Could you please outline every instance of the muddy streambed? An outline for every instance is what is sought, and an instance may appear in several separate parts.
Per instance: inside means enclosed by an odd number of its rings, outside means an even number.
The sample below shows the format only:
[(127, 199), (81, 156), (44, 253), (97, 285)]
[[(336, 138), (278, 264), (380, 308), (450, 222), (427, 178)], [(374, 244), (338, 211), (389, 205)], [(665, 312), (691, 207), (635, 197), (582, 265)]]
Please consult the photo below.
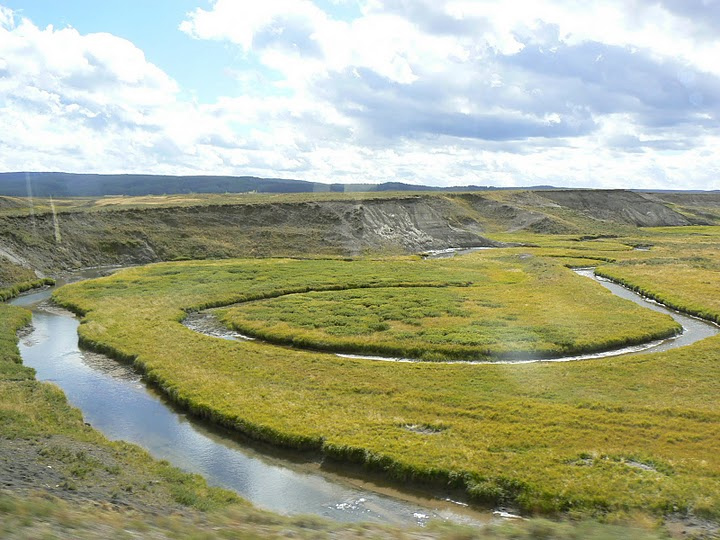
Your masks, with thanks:
[[(552, 358), (532, 357), (505, 358), (495, 361), (442, 361), (433, 363), (454, 364), (513, 364), (543, 362), (558, 362), (577, 361), (640, 354), (652, 352), (660, 352), (690, 345), (698, 341), (720, 333), (720, 327), (714, 323), (676, 311), (643, 296), (623, 286), (601, 277), (594, 275), (594, 268), (579, 268), (574, 270), (578, 274), (598, 282), (614, 294), (648, 309), (669, 315), (682, 326), (682, 332), (669, 338), (636, 345), (623, 347), (601, 352)], [(189, 313), (182, 323), (188, 328), (202, 334), (229, 340), (254, 340), (255, 338), (238, 333), (226, 327), (215, 317), (213, 309)], [(420, 362), (420, 359), (337, 353), (327, 353), (346, 358), (398, 362)], [(473, 248), (473, 250), (446, 250), (438, 253), (442, 256), (453, 256), (458, 253), (471, 252), (478, 249), (490, 249), (488, 248)], [(287, 345), (277, 345), (264, 342), (270, 346), (286, 348), (291, 347)]]
[[(145, 447), (155, 458), (164, 459), (186, 470), (203, 475), (209, 483), (233, 490), (259, 507), (285, 514), (313, 514), (344, 522), (372, 521), (401, 525), (421, 525), (431, 519), (445, 519), (462, 523), (482, 523), (498, 517), (503, 512), (476, 511), (453, 499), (455, 494), (448, 493), (438, 498), (420, 492), (400, 492), (359, 471), (351, 471), (338, 464), (320, 462), (319, 458), (280, 450), (240, 439), (237, 435), (196, 420), (183, 413), (144, 383), (141, 376), (130, 367), (105, 356), (79, 349), (77, 331), (80, 322), (70, 313), (54, 306), (48, 301), (52, 291), (46, 289), (14, 299), (11, 303), (31, 308), (33, 315), (32, 330), (22, 336), (19, 346), (24, 364), (35, 368), (38, 380), (51, 382), (62, 388), (71, 403), (83, 411), (84, 420), (113, 440), (125, 440)], [(80, 279), (98, 277), (107, 271), (85, 271)]]

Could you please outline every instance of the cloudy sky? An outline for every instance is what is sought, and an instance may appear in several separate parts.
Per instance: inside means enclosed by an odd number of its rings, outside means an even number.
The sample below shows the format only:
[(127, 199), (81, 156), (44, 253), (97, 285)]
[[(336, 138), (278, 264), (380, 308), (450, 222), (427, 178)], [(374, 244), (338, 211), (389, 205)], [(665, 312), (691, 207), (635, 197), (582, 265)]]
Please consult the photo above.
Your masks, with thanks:
[(551, 184), (555, 186), (720, 189), (720, 0), (545, 0), (523, 1), (447, 0), (95, 0), (0, 0), (0, 171), (59, 170), (70, 172), (257, 175), (331, 182), (372, 182), (397, 181), (438, 185), (480, 185), (513, 186)]

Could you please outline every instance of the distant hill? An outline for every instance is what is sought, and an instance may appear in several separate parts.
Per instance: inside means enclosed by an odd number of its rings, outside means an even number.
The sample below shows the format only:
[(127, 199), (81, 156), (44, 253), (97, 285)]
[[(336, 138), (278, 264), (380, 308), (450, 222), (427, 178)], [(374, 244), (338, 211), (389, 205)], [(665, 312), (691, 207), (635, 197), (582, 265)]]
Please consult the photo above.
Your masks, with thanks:
[[(30, 194), (37, 197), (102, 197), (108, 195), (124, 195), (133, 196), (199, 193), (255, 193), (374, 192), (404, 191), (411, 192), (424, 191), (445, 192), (454, 191), (531, 190), (535, 191), (565, 189), (548, 185), (528, 186), (524, 187), (464, 186), (443, 187), (392, 182), (377, 184), (331, 184), (301, 180), (244, 176), (185, 176), (126, 174), (80, 174), (57, 172), (0, 172), (0, 196), (26, 197)], [(638, 192), (673, 193), (703, 193), (703, 191), (667, 190), (630, 190)]]
[[(390, 182), (379, 184), (329, 184), (299, 180), (242, 176), (174, 176), (129, 174), (125, 175), (75, 174), (58, 172), (9, 172), (0, 174), (0, 195), (9, 196), (27, 196), (31, 194), (38, 197), (99, 197), (107, 195), (129, 195), (133, 196), (196, 193), (242, 193), (247, 192), (270, 193), (346, 192), (409, 191), (482, 191), (500, 188), (484, 186), (440, 187), (407, 184), (398, 182)], [(528, 189), (550, 189), (550, 186), (536, 186)]]

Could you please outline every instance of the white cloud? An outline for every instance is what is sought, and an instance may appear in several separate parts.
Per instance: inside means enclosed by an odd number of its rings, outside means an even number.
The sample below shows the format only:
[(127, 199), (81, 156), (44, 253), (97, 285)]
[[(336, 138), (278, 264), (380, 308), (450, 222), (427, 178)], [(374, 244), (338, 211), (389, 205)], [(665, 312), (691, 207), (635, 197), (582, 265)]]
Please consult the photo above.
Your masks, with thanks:
[(82, 34), (72, 28), (41, 28), (0, 7), (0, 170), (64, 170), (82, 172), (249, 174), (302, 178), (332, 182), (404, 181), (417, 183), (503, 185), (549, 184), (607, 187), (675, 187), (717, 189), (720, 95), (720, 46), (708, 29), (708, 20), (720, 13), (699, 11), (675, 0), (594, 1), (542, 0), (533, 3), (480, 0), (365, 0), (356, 18), (335, 19), (310, 0), (265, 0), (259, 3), (216, 0), (209, 8), (190, 11), (179, 29), (196, 39), (228, 42), (255, 71), (259, 65), (273, 75), (238, 73), (243, 89), (258, 79), (268, 94), (253, 90), (201, 105), (182, 99), (182, 88), (131, 42), (106, 33)]
[(239, 2), (232, 0), (218, 0), (210, 11), (200, 8), (188, 14), (188, 20), (181, 23), (180, 29), (199, 39), (225, 39), (237, 44), (247, 51), (251, 49), (255, 38), (263, 31), (277, 24), (290, 25), (304, 24), (315, 27), (327, 18), (324, 12), (308, 0), (264, 0), (260, 2)]
[(0, 6), (0, 27), (8, 29), (12, 29), (14, 25), (14, 14), (12, 10), (4, 6)]

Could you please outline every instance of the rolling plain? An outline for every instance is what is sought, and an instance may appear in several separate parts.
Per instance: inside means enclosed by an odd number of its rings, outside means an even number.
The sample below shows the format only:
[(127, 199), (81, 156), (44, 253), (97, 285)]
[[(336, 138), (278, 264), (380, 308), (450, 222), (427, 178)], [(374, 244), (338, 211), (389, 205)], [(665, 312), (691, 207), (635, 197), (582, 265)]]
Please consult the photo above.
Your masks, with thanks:
[[(550, 359), (606, 350), (672, 336), (680, 330), (674, 320), (617, 298), (594, 282), (571, 271), (584, 266), (674, 308), (710, 321), (720, 322), (720, 205), (716, 196), (557, 191), (475, 194), (361, 195), (215, 196), (62, 200), (59, 212), (28, 212), (21, 199), (7, 199), (2, 211), (7, 297), (31, 285), (49, 277), (82, 265), (152, 263), (55, 290), (54, 301), (81, 316), (80, 343), (133, 365), (166, 396), (195, 415), (263, 441), (366, 467), (399, 483), (456, 488), (475, 504), (512, 506), (526, 515), (562, 519), (512, 525), (518, 538), (538, 536), (532, 527), (546, 528), (548, 537), (592, 537), (620, 523), (643, 527), (643, 535), (667, 536), (674, 520), (703, 522), (697, 536), (716, 534), (720, 512), (720, 404), (720, 336), (668, 351), (571, 362), (511, 363), (515, 360)], [(199, 516), (237, 503), (232, 494), (207, 488), (199, 478), (185, 476), (137, 451), (103, 441), (52, 387), (33, 381), (31, 372), (18, 364), (13, 332), (28, 322), (27, 311), (3, 305), (2, 417), (5, 446), (64, 437), (100, 447), (159, 477), (158, 488), (124, 491), (144, 494), (143, 505), (189, 504)], [(198, 334), (180, 324), (188, 313), (208, 309), (230, 327), (261, 340), (227, 341)], [(426, 258), (419, 254), (434, 249), (473, 246), (493, 248), (448, 258)], [(12, 493), (3, 505), (7, 516), (31, 512), (32, 504)], [(437, 529), (437, 535), (511, 535), (491, 528), (476, 531)], [(403, 356), (417, 361), (398, 362), (358, 358), (351, 355)], [(76, 484), (107, 472), (107, 464), (75, 477)], [(318, 534), (342, 534), (335, 526), (312, 524)], [(291, 525), (282, 518), (268, 518), (273, 533)], [(260, 512), (245, 508), (241, 521), (252, 522)], [(370, 529), (377, 536), (402, 533)], [(572, 536), (589, 525), (595, 532)]]

